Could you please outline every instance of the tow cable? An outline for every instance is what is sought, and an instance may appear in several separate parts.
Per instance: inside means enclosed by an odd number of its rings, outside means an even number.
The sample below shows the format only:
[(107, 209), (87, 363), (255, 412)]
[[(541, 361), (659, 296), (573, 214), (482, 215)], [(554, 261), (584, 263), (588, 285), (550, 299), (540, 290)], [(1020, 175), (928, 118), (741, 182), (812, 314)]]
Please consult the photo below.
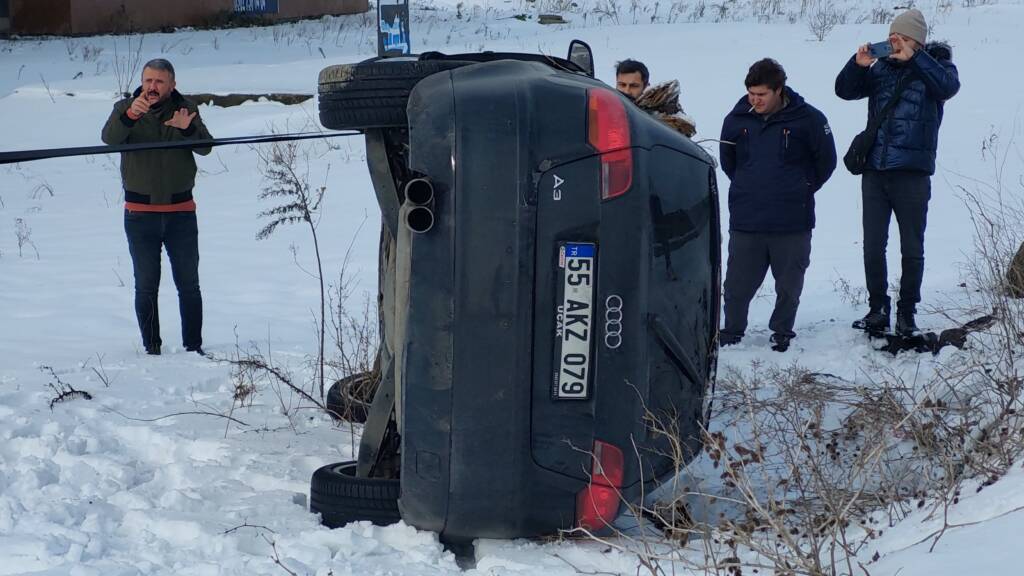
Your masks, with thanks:
[(151, 150), (188, 149), (244, 144), (259, 144), (310, 139), (343, 137), (362, 134), (357, 131), (345, 131), (341, 132), (308, 132), (220, 138), (171, 142), (151, 142), (130, 144), (59, 148), (16, 151), (0, 151), (0, 165), (63, 157), (84, 156)]

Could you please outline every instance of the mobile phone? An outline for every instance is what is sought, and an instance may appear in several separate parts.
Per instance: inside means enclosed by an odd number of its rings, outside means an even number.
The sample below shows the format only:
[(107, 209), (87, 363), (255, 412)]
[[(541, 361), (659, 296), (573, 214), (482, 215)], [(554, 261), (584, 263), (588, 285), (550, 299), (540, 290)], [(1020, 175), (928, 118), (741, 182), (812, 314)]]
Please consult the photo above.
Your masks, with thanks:
[(874, 58), (880, 59), (888, 57), (892, 54), (892, 47), (889, 41), (882, 41), (884, 42), (872, 43), (869, 47), (869, 54)]

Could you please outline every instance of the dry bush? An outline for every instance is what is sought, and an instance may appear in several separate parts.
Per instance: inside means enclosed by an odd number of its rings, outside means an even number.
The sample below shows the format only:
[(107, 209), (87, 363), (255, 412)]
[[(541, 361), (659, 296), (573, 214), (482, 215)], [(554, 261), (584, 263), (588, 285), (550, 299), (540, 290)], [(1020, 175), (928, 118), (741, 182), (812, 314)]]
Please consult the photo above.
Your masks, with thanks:
[(330, 339), (334, 346), (325, 365), (330, 369), (341, 400), (341, 406), (334, 406), (328, 397), (328, 409), (334, 419), (353, 423), (364, 419), (381, 379), (380, 352), (382, 329), (377, 299), (367, 294), (354, 312), (350, 311), (354, 290), (353, 284), (346, 274), (346, 266), (343, 266), (336, 284), (331, 287), (329, 298), (330, 302)]
[(232, 357), (217, 359), (232, 365), (231, 379), (234, 384), (232, 410), (228, 414), (233, 413), (235, 406), (244, 407), (251, 406), (255, 396), (263, 390), (270, 390), (278, 400), (282, 414), (289, 418), (297, 411), (311, 407), (320, 410), (326, 410), (324, 403), (316, 397), (315, 382), (307, 390), (295, 379), (287, 368), (278, 364), (269, 350), (265, 353), (257, 344), (251, 343), (248, 349), (244, 349), (237, 345)]
[(131, 95), (134, 88), (139, 81), (139, 75), (142, 71), (142, 48), (145, 36), (133, 34), (130, 29), (125, 37), (126, 45), (122, 48), (118, 38), (114, 37), (113, 44), (112, 69), (115, 77), (117, 93), (119, 97), (127, 98)]
[(1008, 284), (1007, 275), (1016, 252), (1024, 239), (1024, 198), (1024, 179), (1006, 177), (1011, 158), (1023, 159), (1013, 143), (1004, 151), (999, 149), (998, 138), (991, 136), (983, 147), (983, 155), (993, 166), (992, 176), (986, 180), (963, 178), (957, 186), (966, 205), (974, 231), (974, 256), (966, 264), (966, 287), (957, 306), (948, 306), (940, 312), (948, 317), (969, 317), (988, 312), (997, 318), (996, 324), (989, 330), (973, 339), (959, 363), (942, 366), (941, 378), (955, 385), (950, 392), (951, 400), (970, 405), (972, 425), (971, 435), (966, 439), (965, 475), (986, 477), (993, 481), (1004, 474), (1011, 464), (1024, 456), (1024, 427), (1022, 398), (1024, 375), (1024, 300), (1019, 299)]
[(755, 364), (745, 371), (729, 370), (719, 382), (719, 415), (714, 430), (706, 438), (708, 456), (715, 470), (720, 470), (721, 493), (715, 497), (733, 503), (723, 515), (712, 520), (721, 540), (731, 549), (730, 562), (740, 567), (769, 567), (779, 574), (830, 575), (855, 572), (858, 554), (879, 533), (864, 520), (873, 512), (884, 508), (901, 493), (918, 489), (913, 485), (899, 485), (907, 481), (916, 482), (917, 476), (891, 473), (910, 450), (892, 431), (904, 426), (916, 409), (897, 401), (900, 391), (885, 387), (871, 389), (828, 374), (812, 373), (798, 366), (780, 367)]
[(35, 253), (37, 260), (41, 259), (39, 251), (31, 237), (32, 235), (32, 230), (23, 218), (15, 218), (15, 232), (18, 248), (18, 253), (20, 258), (24, 256), (24, 247), (27, 246), (32, 248)]
[(882, 25), (887, 25), (891, 23), (895, 17), (896, 13), (892, 10), (890, 5), (878, 5), (871, 9), (868, 18), (871, 24)]
[(327, 185), (316, 186), (310, 185), (310, 169), (311, 145), (303, 142), (287, 141), (272, 144), (268, 147), (253, 147), (260, 162), (259, 168), (264, 180), (264, 186), (258, 197), (262, 200), (271, 200), (279, 202), (277, 206), (261, 211), (258, 216), (270, 220), (256, 235), (258, 240), (268, 239), (282, 225), (305, 224), (309, 230), (313, 245), (316, 268), (316, 272), (307, 272), (318, 281), (320, 299), (319, 316), (315, 318), (317, 326), (318, 353), (314, 364), (315, 376), (319, 386), (319, 397), (323, 398), (325, 392), (324, 381), (326, 324), (326, 291), (317, 225), (319, 220), (319, 211)]
[[(335, 419), (351, 420), (350, 408), (341, 411), (331, 401), (326, 388), (327, 372), (331, 372), (335, 381), (349, 380), (360, 385), (347, 388), (343, 393), (362, 400), (367, 407), (376, 387), (376, 379), (354, 377), (374, 372), (380, 338), (376, 301), (368, 296), (356, 311), (351, 311), (354, 284), (346, 273), (356, 238), (363, 224), (354, 232), (335, 284), (327, 285), (321, 256), (318, 223), (326, 185), (314, 186), (310, 184), (311, 163), (316, 155), (315, 145), (284, 141), (265, 147), (255, 147), (264, 181), (260, 199), (277, 201), (277, 205), (262, 211), (259, 215), (268, 221), (257, 234), (258, 239), (270, 238), (282, 225), (297, 224), (307, 227), (312, 241), (316, 268), (308, 271), (299, 264), (295, 247), (296, 265), (319, 283), (319, 314), (314, 313), (317, 353), (311, 360), (312, 382), (306, 387), (283, 367), (273, 364), (269, 349), (265, 353), (255, 344), (243, 351), (237, 345), (234, 358), (227, 360), (234, 365), (235, 402), (242, 407), (251, 402), (253, 396), (269, 385), (280, 401), (283, 413), (288, 414), (299, 408), (313, 407), (326, 411)], [(326, 350), (328, 342), (333, 343), (333, 351)]]
[[(329, 334), (334, 347), (332, 357), (326, 361), (338, 379), (345, 378), (373, 370), (381, 340), (382, 329), (378, 303), (376, 298), (366, 293), (356, 312), (351, 311), (352, 301), (356, 294), (356, 280), (348, 274), (348, 267), (356, 240), (366, 221), (365, 217), (354, 233), (345, 254), (336, 282), (330, 286), (328, 295), (330, 326)], [(383, 237), (379, 249), (384, 250)], [(379, 278), (379, 282), (383, 282), (383, 278)]]
[(89, 392), (75, 389), (71, 384), (63, 381), (52, 367), (45, 365), (38, 367), (42, 372), (49, 375), (51, 381), (46, 385), (54, 395), (50, 400), (48, 404), (51, 412), (56, 404), (76, 399), (92, 400), (93, 396)]
[(834, 0), (813, 0), (807, 7), (806, 16), (806, 21), (808, 28), (814, 36), (819, 42), (823, 41), (832, 31), (836, 26), (844, 22), (845, 18), (845, 14), (835, 6)]
[[(781, 574), (817, 576), (862, 573), (867, 570), (870, 543), (910, 513), (928, 505), (934, 514), (946, 514), (959, 500), (964, 481), (971, 477), (995, 478), (1020, 453), (1007, 453), (1007, 434), (985, 424), (995, 414), (1007, 414), (1005, 385), (982, 381), (966, 387), (940, 364), (932, 377), (921, 377), (917, 369), (896, 369), (891, 362), (864, 367), (876, 377), (858, 383), (829, 374), (811, 372), (795, 364), (783, 367), (755, 363), (743, 370), (729, 369), (719, 378), (714, 426), (704, 437), (705, 455), (693, 465), (685, 465), (685, 448), (676, 431), (662, 426), (657, 417), (647, 414), (652, 433), (669, 437), (679, 473), (656, 504), (625, 504), (638, 523), (640, 530), (615, 530), (615, 536), (601, 541), (637, 556), (639, 568), (652, 574), (668, 573), (679, 567), (711, 573), (739, 574), (755, 568)], [(967, 355), (956, 352), (950, 364), (964, 365)], [(660, 527), (662, 535), (651, 536), (650, 527)]]

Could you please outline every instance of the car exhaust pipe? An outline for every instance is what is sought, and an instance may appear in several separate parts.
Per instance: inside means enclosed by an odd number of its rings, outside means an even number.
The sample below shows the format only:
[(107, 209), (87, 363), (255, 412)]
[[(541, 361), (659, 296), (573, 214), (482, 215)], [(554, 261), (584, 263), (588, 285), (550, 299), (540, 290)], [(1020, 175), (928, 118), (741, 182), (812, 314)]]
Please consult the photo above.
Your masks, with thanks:
[(434, 199), (434, 191), (432, 183), (427, 178), (416, 178), (409, 181), (404, 187), (406, 208), (405, 215), (406, 224), (412, 232), (420, 234), (427, 232), (433, 227), (434, 221), (433, 203)]
[(434, 214), (431, 208), (424, 206), (413, 206), (406, 212), (406, 224), (412, 232), (420, 234), (428, 232), (432, 227), (434, 223)]
[(407, 183), (404, 189), (406, 201), (415, 206), (427, 206), (432, 205), (434, 194), (433, 184), (427, 178), (415, 178)]

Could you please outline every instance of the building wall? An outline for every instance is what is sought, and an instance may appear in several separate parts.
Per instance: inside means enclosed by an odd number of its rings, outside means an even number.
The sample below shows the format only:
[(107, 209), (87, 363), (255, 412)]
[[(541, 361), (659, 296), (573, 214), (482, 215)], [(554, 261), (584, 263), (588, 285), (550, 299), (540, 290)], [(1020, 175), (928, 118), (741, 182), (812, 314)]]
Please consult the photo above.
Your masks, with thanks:
[(146, 31), (166, 27), (179, 27), (203, 23), (212, 14), (218, 11), (229, 10), (233, 7), (231, 0), (177, 0), (172, 2), (147, 0), (71, 0), (71, 20), (73, 34), (88, 34), (108, 32)]
[(10, 0), (9, 4), (10, 18), (10, 31), (14, 33), (59, 34), (71, 34), (70, 0)]
[(4, 33), (8, 31), (10, 23), (9, 16), (9, 0), (0, 0), (0, 33)]
[[(206, 25), (234, 11), (234, 0), (180, 0), (166, 1), (144, 0), (10, 0), (11, 32), (25, 34), (69, 34), (80, 35), (104, 33), (144, 32), (173, 27)], [(291, 19), (317, 16), (361, 13), (369, 9), (368, 0), (278, 0), (279, 13), (264, 15), (267, 20)]]

